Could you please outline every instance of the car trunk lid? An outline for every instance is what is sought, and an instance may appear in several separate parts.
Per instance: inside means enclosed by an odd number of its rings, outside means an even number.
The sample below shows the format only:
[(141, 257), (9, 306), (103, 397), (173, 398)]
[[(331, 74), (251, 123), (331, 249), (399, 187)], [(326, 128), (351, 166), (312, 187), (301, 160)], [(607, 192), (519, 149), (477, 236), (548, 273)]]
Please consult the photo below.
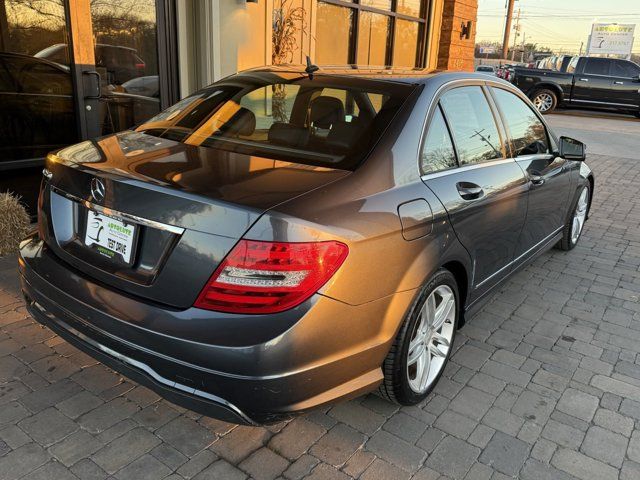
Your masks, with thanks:
[[(237, 241), (262, 213), (282, 203), (348, 175), (348, 171), (306, 165), (188, 145), (135, 132), (129, 131), (69, 147), (49, 156), (46, 166), (51, 178), (44, 183), (40, 204), (40, 230), (50, 247), (69, 264), (103, 283), (158, 302), (180, 308), (190, 307), (211, 274)], [(108, 223), (111, 235), (115, 229), (131, 233), (130, 244), (123, 246), (114, 241), (114, 251), (94, 241), (95, 233), (91, 228), (96, 216), (94, 211)], [(127, 249), (128, 261), (119, 249)], [(96, 180), (101, 185), (96, 192)]]

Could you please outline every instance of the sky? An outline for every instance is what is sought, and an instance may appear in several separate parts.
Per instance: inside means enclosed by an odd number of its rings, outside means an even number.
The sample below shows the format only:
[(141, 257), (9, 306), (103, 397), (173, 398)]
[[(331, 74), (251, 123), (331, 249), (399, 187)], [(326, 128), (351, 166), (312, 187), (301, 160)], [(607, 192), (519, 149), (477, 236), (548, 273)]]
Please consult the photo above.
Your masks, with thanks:
[[(514, 10), (514, 23), (519, 7), (521, 11), (521, 35), (526, 35), (526, 43), (534, 43), (552, 48), (557, 53), (577, 53), (583, 40), (586, 46), (592, 23), (612, 23), (637, 24), (633, 53), (640, 53), (640, 0), (516, 0)], [(479, 0), (477, 31), (476, 42), (495, 41), (502, 43), (505, 23), (506, 0)], [(522, 42), (523, 36), (519, 36), (518, 43)], [(513, 33), (511, 33), (511, 43), (513, 43)]]

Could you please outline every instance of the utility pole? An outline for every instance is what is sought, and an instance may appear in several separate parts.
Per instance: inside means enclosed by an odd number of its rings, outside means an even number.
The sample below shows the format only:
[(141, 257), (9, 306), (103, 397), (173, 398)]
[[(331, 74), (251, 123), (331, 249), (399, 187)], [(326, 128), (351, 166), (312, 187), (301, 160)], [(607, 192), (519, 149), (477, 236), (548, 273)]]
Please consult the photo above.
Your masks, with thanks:
[(514, 61), (515, 59), (515, 51), (517, 42), (517, 38), (519, 34), (520, 26), (520, 15), (521, 11), (519, 7), (516, 19), (516, 23), (514, 27), (514, 36), (511, 60)]
[(524, 63), (525, 59), (525, 48), (526, 32), (524, 32), (523, 35), (522, 44), (521, 59), (521, 63)]
[(507, 58), (509, 46), (509, 39), (510, 35), (513, 11), (515, 0), (508, 0), (506, 20), (504, 35), (503, 39), (502, 56), (503, 60)]
[(579, 55), (580, 56), (582, 56), (583, 49), (584, 45), (584, 41), (582, 41), (580, 46)]

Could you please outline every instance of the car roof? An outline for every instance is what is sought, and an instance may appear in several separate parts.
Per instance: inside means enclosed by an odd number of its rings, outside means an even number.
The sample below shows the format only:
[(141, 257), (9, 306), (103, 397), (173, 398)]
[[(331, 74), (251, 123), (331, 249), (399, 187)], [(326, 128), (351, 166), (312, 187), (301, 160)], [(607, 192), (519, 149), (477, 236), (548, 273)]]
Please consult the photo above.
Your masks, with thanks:
[(21, 58), (27, 60), (31, 60), (40, 63), (46, 64), (50, 66), (54, 67), (68, 74), (70, 70), (68, 66), (62, 65), (56, 62), (51, 61), (47, 59), (24, 54), (17, 53), (11, 52), (0, 52), (0, 56), (7, 57)]
[[(434, 70), (415, 68), (381, 67), (371, 66), (344, 65), (340, 66), (322, 66), (313, 74), (320, 76), (353, 77), (381, 81), (398, 82), (410, 84), (424, 84), (437, 79), (443, 82), (448, 81), (467, 79), (493, 79), (493, 77), (473, 72)], [(279, 65), (275, 66), (258, 67), (240, 72), (238, 74), (265, 73), (297, 73), (306, 76), (305, 65)]]

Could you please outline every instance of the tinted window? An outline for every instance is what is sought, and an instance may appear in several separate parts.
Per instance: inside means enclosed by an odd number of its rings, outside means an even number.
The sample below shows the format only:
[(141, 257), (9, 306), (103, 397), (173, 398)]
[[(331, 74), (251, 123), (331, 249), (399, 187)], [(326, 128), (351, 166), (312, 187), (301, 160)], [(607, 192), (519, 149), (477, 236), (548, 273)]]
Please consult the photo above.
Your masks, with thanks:
[(601, 58), (587, 58), (584, 69), (584, 73), (588, 74), (601, 75), (609, 75), (609, 67), (611, 62), (609, 59)]
[(514, 94), (502, 89), (493, 88), (496, 99), (504, 118), (508, 125), (509, 130), (513, 143), (515, 151), (514, 156), (519, 156), (542, 153), (547, 153), (549, 150), (547, 137), (545, 127), (531, 108), (522, 100)]
[(428, 129), (425, 141), (421, 155), (421, 165), (422, 173), (425, 174), (456, 167), (457, 163), (451, 139), (445, 122), (439, 107), (437, 108)]
[(441, 100), (442, 106), (449, 122), (457, 149), (460, 165), (479, 163), (503, 157), (501, 141), (492, 112), (480, 86), (456, 88), (444, 94)]
[(640, 75), (640, 66), (630, 62), (618, 60), (613, 62), (612, 69), (612, 75), (620, 77), (635, 78)]
[(149, 134), (203, 147), (299, 163), (345, 169), (354, 169), (366, 156), (393, 120), (395, 115), (415, 87), (409, 84), (358, 78), (339, 79), (318, 74), (311, 79), (296, 73), (282, 73), (277, 76), (266, 72), (252, 72), (219, 82), (155, 117), (136, 129)]

